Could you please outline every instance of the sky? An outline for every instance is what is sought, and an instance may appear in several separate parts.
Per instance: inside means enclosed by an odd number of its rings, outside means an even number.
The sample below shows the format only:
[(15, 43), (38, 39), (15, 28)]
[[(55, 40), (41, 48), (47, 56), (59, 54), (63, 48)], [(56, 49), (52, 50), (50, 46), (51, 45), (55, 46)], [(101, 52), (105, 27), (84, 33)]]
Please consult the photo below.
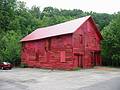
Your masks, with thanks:
[(80, 9), (84, 11), (92, 11), (100, 13), (108, 13), (110, 14), (120, 11), (120, 0), (20, 0), (18, 1), (22, 1), (26, 2), (26, 6), (30, 8), (31, 7), (34, 5), (39, 6), (40, 6), (41, 10), (45, 7), (51, 6), (56, 8), (63, 9), (72, 9), (70, 10), (75, 9)]

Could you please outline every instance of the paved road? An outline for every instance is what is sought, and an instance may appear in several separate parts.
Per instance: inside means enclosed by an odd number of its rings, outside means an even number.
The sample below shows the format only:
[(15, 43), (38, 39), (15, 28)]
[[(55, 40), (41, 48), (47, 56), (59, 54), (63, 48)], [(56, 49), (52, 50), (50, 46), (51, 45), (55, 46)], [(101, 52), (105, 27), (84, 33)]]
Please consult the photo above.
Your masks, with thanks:
[(78, 90), (120, 90), (120, 77), (116, 77), (118, 78), (114, 78), (110, 80), (109, 80), (99, 83), (89, 86), (83, 88), (75, 89)]
[(11, 70), (0, 70), (0, 90), (120, 90), (120, 69), (111, 69), (113, 68), (103, 70), (99, 69), (89, 69), (77, 71), (63, 71), (53, 70), (55, 71), (39, 69), (31, 68), (15, 68)]
[[(116, 77), (118, 78), (114, 78), (110, 80), (105, 81), (100, 83), (94, 84), (90, 86), (85, 87), (77, 89), (72, 89), (75, 90), (120, 90), (120, 77)], [(6, 81), (0, 81), (0, 90), (29, 90), (28, 87), (22, 84), (14, 83), (16, 82)], [(35, 88), (34, 90), (40, 90), (39, 88)], [(41, 90), (46, 90), (47, 89), (43, 89)], [(50, 88), (49, 90), (51, 90)], [(56, 88), (55, 90), (57, 90)]]

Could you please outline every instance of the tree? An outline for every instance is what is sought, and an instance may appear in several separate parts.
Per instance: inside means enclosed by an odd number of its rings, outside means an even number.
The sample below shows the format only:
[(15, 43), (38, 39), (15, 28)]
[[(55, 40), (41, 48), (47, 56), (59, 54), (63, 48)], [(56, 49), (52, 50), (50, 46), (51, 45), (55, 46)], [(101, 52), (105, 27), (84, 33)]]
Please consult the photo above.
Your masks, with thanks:
[(0, 0), (0, 29), (5, 30), (3, 31), (8, 31), (10, 28), (10, 24), (12, 20), (13, 22), (15, 12), (16, 4), (16, 0)]
[(108, 26), (107, 26), (102, 30), (102, 34), (104, 39), (102, 43), (103, 52), (102, 53), (104, 61), (103, 64), (107, 65), (116, 66), (120, 66), (120, 13), (119, 13), (115, 16), (117, 17), (113, 19)]
[(20, 43), (18, 41), (20, 40), (21, 36), (22, 35), (18, 32), (12, 31), (10, 31), (6, 33), (1, 39), (1, 43), (0, 44), (3, 45), (4, 45), (0, 50), (1, 54), (0, 52), (0, 57), (1, 61), (8, 61), (15, 65), (19, 64), (20, 62)]
[(38, 19), (42, 18), (41, 17), (41, 14), (40, 7), (32, 6), (32, 7), (29, 11), (32, 15)]

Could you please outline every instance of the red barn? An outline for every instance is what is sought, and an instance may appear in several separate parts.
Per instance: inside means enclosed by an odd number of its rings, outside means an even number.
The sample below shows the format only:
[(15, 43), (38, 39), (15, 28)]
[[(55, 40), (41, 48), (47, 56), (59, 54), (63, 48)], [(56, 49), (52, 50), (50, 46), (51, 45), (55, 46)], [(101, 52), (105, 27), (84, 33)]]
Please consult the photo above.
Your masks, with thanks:
[(102, 39), (102, 37), (94, 21), (91, 16), (87, 16), (81, 18), (72, 20), (67, 22), (51, 26), (42, 28), (39, 28), (28, 35), (21, 40), (22, 45), (21, 56), (21, 62), (26, 64), (30, 67), (46, 68), (53, 69), (59, 69), (70, 70), (78, 68), (90, 68), (97, 65), (101, 65), (101, 60), (100, 51), (101, 53), (100, 43)]

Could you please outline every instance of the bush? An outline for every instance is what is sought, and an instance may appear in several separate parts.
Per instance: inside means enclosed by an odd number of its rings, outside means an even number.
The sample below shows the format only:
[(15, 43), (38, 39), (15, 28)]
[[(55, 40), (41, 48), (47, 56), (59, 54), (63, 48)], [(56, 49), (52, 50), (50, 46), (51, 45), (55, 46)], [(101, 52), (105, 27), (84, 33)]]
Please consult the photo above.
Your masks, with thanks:
[(73, 69), (74, 71), (78, 71), (82, 69), (79, 67)]
[(23, 63), (21, 63), (20, 66), (22, 68), (27, 68), (29, 66), (27, 64)]

